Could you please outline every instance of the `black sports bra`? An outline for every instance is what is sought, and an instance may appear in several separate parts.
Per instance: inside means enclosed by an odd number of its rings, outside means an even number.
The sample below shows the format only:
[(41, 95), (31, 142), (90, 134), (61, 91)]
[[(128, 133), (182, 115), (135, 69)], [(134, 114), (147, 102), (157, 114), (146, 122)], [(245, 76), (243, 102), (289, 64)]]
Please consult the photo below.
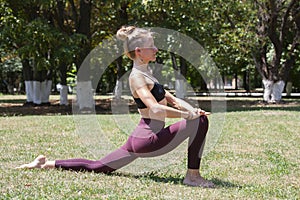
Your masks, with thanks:
[[(166, 93), (163, 87), (164, 86), (158, 83), (159, 82), (154, 82), (154, 85), (150, 92), (151, 92), (154, 97), (156, 100), (158, 102), (164, 99), (165, 97), (165, 93)], [(136, 103), (138, 108), (143, 109), (143, 108), (147, 108), (148, 107), (144, 104), (140, 98), (134, 98), (134, 99)]]

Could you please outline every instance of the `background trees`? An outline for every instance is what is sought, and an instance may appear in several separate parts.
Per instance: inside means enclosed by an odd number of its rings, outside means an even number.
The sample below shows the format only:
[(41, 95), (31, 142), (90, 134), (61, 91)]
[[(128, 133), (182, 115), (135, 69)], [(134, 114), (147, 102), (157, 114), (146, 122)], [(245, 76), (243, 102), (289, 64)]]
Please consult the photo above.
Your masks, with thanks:
[(281, 94), (284, 88), (286, 82), (290, 80), (290, 73), (292, 68), (295, 67), (296, 61), (299, 57), (300, 31), (300, 2), (296, 0), (284, 1), (273, 0), (259, 1), (256, 0), (254, 5), (257, 10), (258, 21), (257, 26), (257, 34), (258, 40), (256, 48), (253, 52), (254, 61), (258, 71), (262, 77), (265, 88), (264, 99), (266, 101), (281, 101)]
[[(62, 104), (67, 104), (67, 72), (79, 68), (83, 60), (89, 52), (106, 38), (113, 36), (121, 25), (127, 24), (145, 27), (162, 27), (175, 30), (187, 35), (201, 44), (213, 58), (224, 78), (228, 77), (243, 80), (243, 88), (247, 91), (261, 86), (260, 80), (265, 81), (265, 101), (280, 100), (284, 84), (281, 83), (293, 82), (294, 88), (300, 87), (299, 74), (299, 9), (299, 0), (258, 0), (254, 1), (242, 0), (237, 1), (227, 0), (179, 1), (175, 2), (167, 0), (158, 1), (130, 1), (126, 0), (110, 1), (70, 0), (25, 0), (21, 1), (13, 0), (0, 0), (1, 18), (0, 24), (1, 54), (0, 69), (13, 69), (17, 72), (22, 68), (27, 94), (27, 101), (31, 102), (40, 95), (35, 94), (39, 87), (43, 92), (47, 86), (41, 86), (47, 80), (48, 88), (55, 88), (51, 81), (61, 83)], [(160, 57), (164, 64), (169, 63), (174, 68), (162, 74), (166, 74), (177, 72), (182, 74), (196, 90), (206, 90), (206, 83), (195, 72), (188, 62), (177, 55), (161, 52)], [(112, 92), (117, 81), (131, 66), (131, 62), (121, 57), (108, 67), (96, 89), (101, 93)], [(85, 77), (80, 77), (83, 81), (91, 76), (87, 73)], [(118, 82), (119, 88), (123, 88), (122, 82)], [(7, 75), (2, 74), (0, 78), (5, 79)], [(276, 89), (280, 86), (280, 90)]]

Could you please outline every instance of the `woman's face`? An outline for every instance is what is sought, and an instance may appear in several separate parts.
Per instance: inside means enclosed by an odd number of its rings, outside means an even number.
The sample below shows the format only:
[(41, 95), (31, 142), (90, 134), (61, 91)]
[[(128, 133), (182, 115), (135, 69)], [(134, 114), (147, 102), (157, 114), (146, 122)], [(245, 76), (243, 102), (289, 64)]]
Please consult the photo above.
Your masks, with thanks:
[(149, 37), (144, 44), (143, 47), (138, 48), (138, 52), (141, 59), (145, 62), (155, 61), (156, 59), (156, 54), (158, 51), (157, 47), (154, 45), (154, 41), (152, 37)]

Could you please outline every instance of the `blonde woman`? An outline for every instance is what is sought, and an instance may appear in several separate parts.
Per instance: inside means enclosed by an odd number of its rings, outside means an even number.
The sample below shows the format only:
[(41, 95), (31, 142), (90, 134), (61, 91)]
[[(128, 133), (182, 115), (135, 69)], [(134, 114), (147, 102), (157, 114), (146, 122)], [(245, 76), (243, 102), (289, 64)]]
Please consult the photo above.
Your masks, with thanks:
[[(89, 160), (80, 158), (61, 160), (49, 161), (42, 155), (38, 156), (32, 163), (22, 165), (17, 168), (41, 168), (45, 169), (56, 168), (78, 171), (90, 171), (102, 173), (110, 173), (126, 165), (140, 157), (150, 157), (164, 154), (176, 148), (180, 143), (189, 138), (187, 165), (188, 169), (185, 177), (183, 183), (190, 186), (215, 187), (212, 182), (204, 179), (200, 174), (201, 151), (203, 147), (208, 128), (208, 124), (207, 113), (200, 109), (193, 108), (186, 102), (175, 97), (163, 88), (163, 87), (151, 73), (148, 68), (148, 63), (156, 60), (156, 54), (158, 50), (155, 45), (152, 33), (148, 30), (132, 26), (122, 27), (117, 33), (117, 37), (124, 42), (124, 50), (127, 56), (133, 60), (133, 68), (129, 78), (131, 92), (139, 110), (141, 117), (140, 121), (123, 146), (99, 160)], [(185, 118), (169, 126), (165, 126), (165, 118)]]

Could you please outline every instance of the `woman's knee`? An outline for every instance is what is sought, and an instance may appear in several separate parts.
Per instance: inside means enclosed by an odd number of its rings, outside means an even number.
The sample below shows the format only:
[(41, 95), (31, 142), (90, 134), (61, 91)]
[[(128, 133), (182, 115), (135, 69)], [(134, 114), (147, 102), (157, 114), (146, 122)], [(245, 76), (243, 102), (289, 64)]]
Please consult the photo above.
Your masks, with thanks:
[(208, 117), (205, 115), (201, 115), (200, 117), (199, 124), (199, 128), (203, 129), (204, 128), (208, 129), (209, 123)]
[(205, 123), (209, 124), (208, 123), (208, 117), (205, 115), (201, 115), (200, 118), (200, 122)]

